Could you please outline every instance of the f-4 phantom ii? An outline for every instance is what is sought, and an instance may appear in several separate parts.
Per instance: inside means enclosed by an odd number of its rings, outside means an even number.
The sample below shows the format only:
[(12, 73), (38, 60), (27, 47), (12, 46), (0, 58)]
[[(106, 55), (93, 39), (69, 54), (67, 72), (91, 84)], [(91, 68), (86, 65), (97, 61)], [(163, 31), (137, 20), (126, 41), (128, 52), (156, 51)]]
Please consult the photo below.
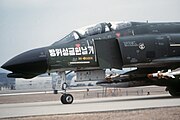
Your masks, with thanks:
[[(129, 87), (153, 85), (163, 86), (167, 86), (167, 89), (172, 96), (180, 96), (180, 71), (174, 69), (180, 68), (180, 22), (149, 23), (147, 22), (105, 22), (75, 30), (60, 40), (49, 46), (28, 51), (21, 54), (13, 58), (0, 67), (13, 72), (8, 74), (8, 77), (29, 79), (44, 73), (58, 72), (62, 79), (65, 79), (66, 71), (76, 71), (78, 80), (98, 80), (97, 85), (109, 87)], [(114, 69), (131, 68), (135, 67), (136, 69), (125, 73), (113, 76), (114, 75), (105, 76), (105, 69)], [(61, 97), (61, 102), (64, 104), (71, 104), (73, 101), (73, 96), (65, 92)]]

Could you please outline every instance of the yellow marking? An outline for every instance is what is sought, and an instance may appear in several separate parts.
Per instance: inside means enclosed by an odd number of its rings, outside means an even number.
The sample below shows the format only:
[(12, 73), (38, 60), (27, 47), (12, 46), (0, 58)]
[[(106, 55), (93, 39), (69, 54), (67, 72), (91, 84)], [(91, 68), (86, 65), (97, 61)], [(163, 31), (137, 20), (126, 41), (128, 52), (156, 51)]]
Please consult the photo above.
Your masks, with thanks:
[(78, 60), (83, 60), (83, 58), (82, 57), (78, 57)]
[(78, 60), (93, 60), (93, 57), (78, 57)]
[(83, 60), (93, 60), (93, 57), (83, 57)]

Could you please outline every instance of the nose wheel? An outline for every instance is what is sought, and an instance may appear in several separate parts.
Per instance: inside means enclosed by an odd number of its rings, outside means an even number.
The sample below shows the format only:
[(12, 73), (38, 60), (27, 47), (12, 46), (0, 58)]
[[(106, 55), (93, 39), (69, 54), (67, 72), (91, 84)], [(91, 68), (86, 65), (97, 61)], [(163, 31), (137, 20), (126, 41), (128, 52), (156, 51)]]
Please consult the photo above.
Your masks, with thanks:
[(72, 95), (70, 94), (68, 94), (64, 93), (61, 97), (60, 99), (63, 104), (71, 104), (72, 103), (74, 99)]

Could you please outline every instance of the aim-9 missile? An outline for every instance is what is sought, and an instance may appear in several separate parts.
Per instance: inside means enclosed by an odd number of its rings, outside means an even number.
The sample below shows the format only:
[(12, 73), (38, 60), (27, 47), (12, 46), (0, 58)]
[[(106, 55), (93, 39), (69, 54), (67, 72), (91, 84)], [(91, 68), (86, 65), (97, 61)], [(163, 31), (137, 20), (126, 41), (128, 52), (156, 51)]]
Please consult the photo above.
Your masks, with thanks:
[(176, 75), (180, 75), (180, 71), (171, 71), (171, 69), (167, 70), (169, 71), (163, 73), (163, 71), (159, 71), (156, 73), (148, 74), (147, 77), (151, 79), (156, 78), (160, 79), (165, 78), (165, 79), (168, 78), (173, 78), (174, 79)]

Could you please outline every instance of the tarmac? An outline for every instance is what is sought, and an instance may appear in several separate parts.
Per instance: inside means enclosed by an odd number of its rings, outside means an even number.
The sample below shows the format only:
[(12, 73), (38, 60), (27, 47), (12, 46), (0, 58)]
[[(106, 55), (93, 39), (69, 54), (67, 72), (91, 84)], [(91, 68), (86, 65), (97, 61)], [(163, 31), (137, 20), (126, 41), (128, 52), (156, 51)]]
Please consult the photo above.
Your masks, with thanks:
[(0, 118), (6, 118), (23, 117), (30, 116), (49, 115), (58, 115), (56, 114), (63, 115), (71, 114), (84, 113), (94, 113), (111, 111), (128, 110), (134, 110), (143, 109), (154, 108), (171, 107), (180, 106), (180, 98), (174, 98), (172, 97), (168, 94), (162, 94), (160, 95), (153, 95), (133, 96), (126, 96), (114, 97), (98, 98), (75, 100), (73, 104), (68, 105), (64, 105), (62, 104), (58, 101), (39, 102), (23, 103), (0, 104)]

